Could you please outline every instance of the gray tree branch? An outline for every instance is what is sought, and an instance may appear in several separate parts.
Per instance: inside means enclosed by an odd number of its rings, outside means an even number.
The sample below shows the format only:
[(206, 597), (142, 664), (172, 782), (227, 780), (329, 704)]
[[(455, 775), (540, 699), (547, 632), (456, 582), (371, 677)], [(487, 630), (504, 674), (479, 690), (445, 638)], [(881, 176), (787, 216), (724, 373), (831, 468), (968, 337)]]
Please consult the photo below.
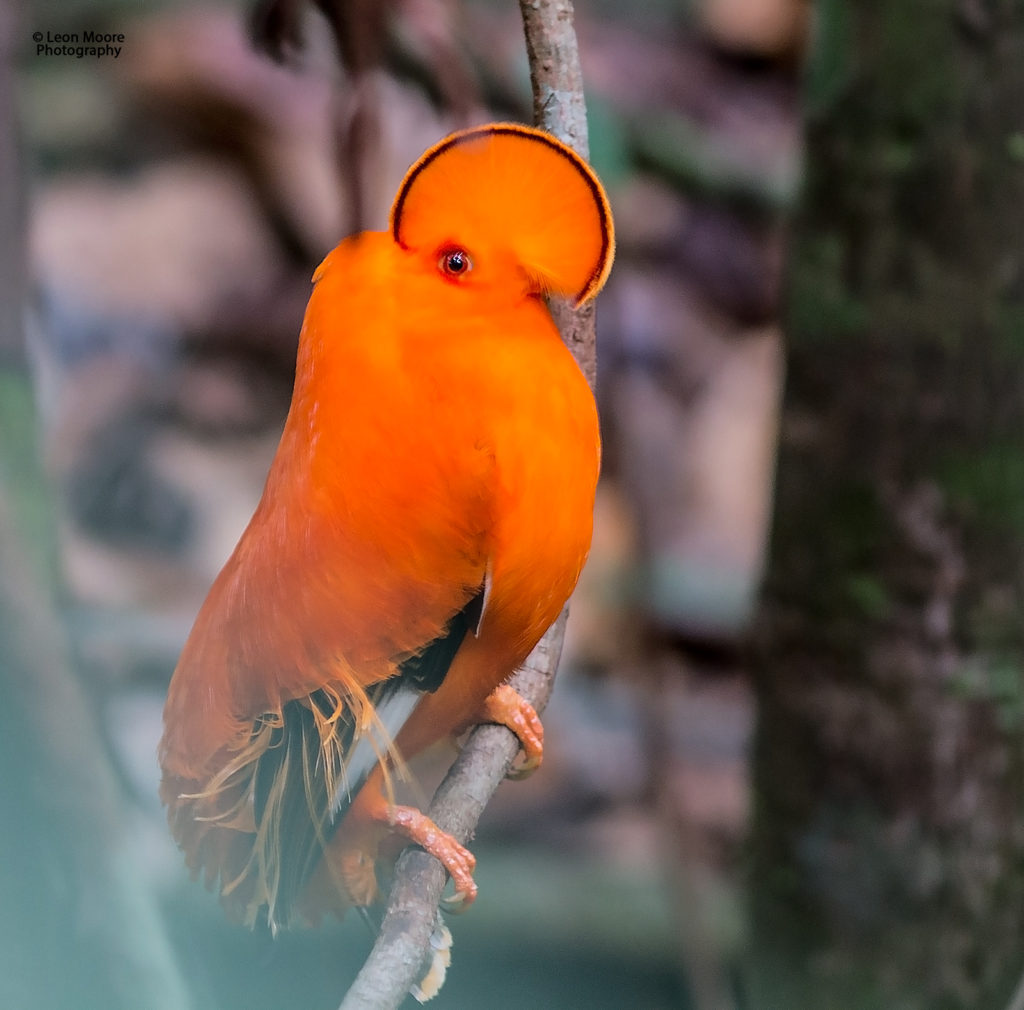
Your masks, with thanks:
[[(400, 858), (378, 939), (339, 1010), (395, 1010), (421, 976), (447, 875), (437, 860), (418, 849), (407, 849)], [(572, 0), (520, 0), (534, 97), (534, 121), (587, 158), (589, 154), (586, 115), (578, 49), (573, 24)], [(520, 743), (510, 731), (496, 724), (477, 726), (434, 796), (428, 814), (440, 828), (465, 844), (471, 837), (486, 806), (515, 759)], [(511, 681), (513, 687), (541, 713), (552, 692), (562, 646), (567, 613), (566, 608)], [(563, 337), (593, 387), (596, 375), (596, 363), (593, 304), (576, 311), (564, 302), (554, 302), (550, 308)]]

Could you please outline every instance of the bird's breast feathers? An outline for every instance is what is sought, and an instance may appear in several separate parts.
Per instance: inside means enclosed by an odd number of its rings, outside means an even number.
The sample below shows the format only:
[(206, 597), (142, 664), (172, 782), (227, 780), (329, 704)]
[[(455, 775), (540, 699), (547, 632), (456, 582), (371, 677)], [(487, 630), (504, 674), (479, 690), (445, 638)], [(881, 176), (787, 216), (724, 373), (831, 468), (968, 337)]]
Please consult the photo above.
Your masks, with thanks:
[[(230, 696), (232, 713), (251, 718), (322, 686), (334, 667), (339, 681), (375, 682), (394, 674), (396, 664), (442, 634), (447, 623), (477, 592), (488, 569), (494, 573), (490, 624), (513, 626), (518, 640), (552, 617), (536, 601), (569, 595), (587, 553), (598, 464), (597, 416), (591, 392), (541, 302), (526, 295), (510, 301), (499, 315), (440, 281), (443, 296), (430, 301), (434, 278), (422, 279), (392, 242), (377, 244), (372, 233), (340, 245), (321, 272), (301, 333), (294, 400), (260, 506), (200, 613), (204, 640), (222, 639), (226, 660), (222, 667), (193, 671), (207, 683), (203, 692)], [(393, 295), (395, 285), (407, 293), (401, 304)], [(424, 301), (409, 300), (408, 291), (424, 293)]]

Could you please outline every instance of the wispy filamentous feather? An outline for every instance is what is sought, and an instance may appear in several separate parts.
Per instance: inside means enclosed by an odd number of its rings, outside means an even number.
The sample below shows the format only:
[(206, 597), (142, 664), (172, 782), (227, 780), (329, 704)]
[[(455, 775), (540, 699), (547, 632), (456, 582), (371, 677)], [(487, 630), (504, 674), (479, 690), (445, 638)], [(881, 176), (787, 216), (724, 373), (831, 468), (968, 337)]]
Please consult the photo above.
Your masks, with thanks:
[[(383, 685), (345, 690), (332, 685), (285, 704), (280, 712), (265, 713), (255, 721), (247, 741), (236, 749), (204, 789), (178, 798), (191, 809), (191, 818), (207, 829), (249, 836), (246, 856), (233, 864), (221, 863), (221, 894), (226, 905), (251, 927), (264, 916), (273, 932), (294, 922), (297, 902), (336, 826), (373, 764), (363, 767), (356, 782), (348, 771), (345, 755), (354, 751), (364, 737), (372, 740), (375, 759), (385, 764), (385, 770), (406, 768), (394, 747), (393, 734), (380, 722), (373, 699)], [(332, 813), (331, 802), (335, 796), (348, 797)]]

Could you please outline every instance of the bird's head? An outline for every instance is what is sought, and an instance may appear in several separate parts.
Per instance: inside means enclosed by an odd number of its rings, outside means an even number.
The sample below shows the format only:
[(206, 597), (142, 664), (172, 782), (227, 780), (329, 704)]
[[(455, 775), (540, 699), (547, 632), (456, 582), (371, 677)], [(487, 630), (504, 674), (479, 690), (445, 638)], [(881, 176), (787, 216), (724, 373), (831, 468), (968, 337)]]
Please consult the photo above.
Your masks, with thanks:
[(596, 175), (580, 156), (546, 132), (516, 124), (492, 124), (453, 134), (425, 152), (409, 170), (400, 187), (390, 214), (390, 232), (396, 243), (450, 283), (468, 288), (513, 284), (525, 293), (569, 296), (578, 307), (595, 296), (608, 277), (614, 254), (614, 229), (607, 197)]

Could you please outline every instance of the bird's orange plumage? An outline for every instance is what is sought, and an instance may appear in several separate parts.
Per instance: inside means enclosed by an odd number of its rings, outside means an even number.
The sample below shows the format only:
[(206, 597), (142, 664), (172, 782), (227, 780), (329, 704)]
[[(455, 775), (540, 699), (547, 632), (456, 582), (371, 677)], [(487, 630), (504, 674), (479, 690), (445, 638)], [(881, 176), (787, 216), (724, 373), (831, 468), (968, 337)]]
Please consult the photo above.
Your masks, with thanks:
[[(515, 670), (559, 613), (577, 580), (589, 547), (599, 448), (596, 410), (590, 390), (553, 324), (542, 297), (552, 292), (583, 301), (595, 295), (611, 266), (612, 221), (600, 183), (577, 156), (544, 133), (500, 123), (454, 135), (429, 151), (410, 170), (395, 202), (389, 232), (359, 234), (342, 242), (319, 267), (300, 338), (293, 402), (260, 505), (198, 615), (171, 682), (160, 754), (170, 823), (193, 868), (219, 883), (226, 905), (251, 922), (265, 914), (275, 926), (308, 911), (363, 903), (374, 898), (372, 870), (383, 831), (368, 812), (380, 807), (386, 733), (374, 729), (376, 713), (400, 697), (413, 706), (394, 727), (398, 754), (406, 757), (480, 719), (491, 693)], [(361, 740), (375, 740), (371, 763), (353, 757)]]

